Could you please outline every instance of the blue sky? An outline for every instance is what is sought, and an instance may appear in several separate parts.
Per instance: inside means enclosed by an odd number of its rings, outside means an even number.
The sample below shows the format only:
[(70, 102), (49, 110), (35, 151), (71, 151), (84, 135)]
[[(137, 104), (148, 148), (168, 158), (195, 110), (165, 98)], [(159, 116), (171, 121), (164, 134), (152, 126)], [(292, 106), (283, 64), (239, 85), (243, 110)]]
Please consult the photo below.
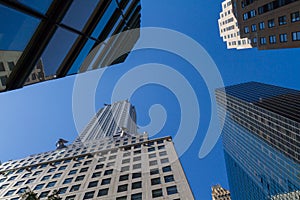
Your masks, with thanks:
[[(226, 85), (250, 81), (258, 81), (290, 88), (300, 89), (299, 69), (300, 57), (300, 49), (290, 49), (259, 51), (255, 49), (241, 50), (227, 50), (226, 45), (219, 36), (217, 20), (221, 9), (221, 0), (215, 1), (191, 0), (187, 1), (177, 0), (166, 0), (162, 1), (154, 0), (143, 0), (142, 5), (142, 26), (147, 27), (160, 27), (172, 29), (188, 35), (204, 47), (216, 64)], [(72, 95), (75, 76), (65, 78), (25, 87), (19, 90), (0, 94), (1, 113), (0, 118), (1, 127), (0, 158), (3, 161), (20, 158), (32, 154), (54, 149), (56, 140), (61, 137), (71, 141), (78, 135), (73, 119), (72, 108)], [(167, 65), (175, 69), (189, 81), (197, 95), (201, 118), (197, 134), (190, 147), (180, 159), (196, 199), (207, 200), (211, 199), (210, 185), (221, 183), (224, 187), (228, 187), (222, 148), (220, 139), (210, 154), (203, 159), (199, 159), (198, 154), (209, 124), (211, 103), (207, 88), (202, 77), (197, 73), (187, 61), (171, 53), (158, 50), (145, 49), (131, 53), (125, 63), (108, 68), (99, 82), (95, 99), (95, 109), (102, 107), (104, 103), (110, 102), (114, 86), (121, 77), (134, 66), (149, 63), (159, 63)], [(144, 126), (150, 122), (148, 111), (152, 104), (160, 104), (164, 106), (168, 117), (164, 127), (155, 137), (170, 135), (175, 136), (180, 122), (180, 106), (175, 94), (165, 87), (155, 84), (148, 84), (138, 89), (129, 99), (137, 107), (137, 117), (139, 126)], [(95, 72), (91, 71), (80, 76), (91, 78)], [(192, 124), (194, 119), (190, 119)]]

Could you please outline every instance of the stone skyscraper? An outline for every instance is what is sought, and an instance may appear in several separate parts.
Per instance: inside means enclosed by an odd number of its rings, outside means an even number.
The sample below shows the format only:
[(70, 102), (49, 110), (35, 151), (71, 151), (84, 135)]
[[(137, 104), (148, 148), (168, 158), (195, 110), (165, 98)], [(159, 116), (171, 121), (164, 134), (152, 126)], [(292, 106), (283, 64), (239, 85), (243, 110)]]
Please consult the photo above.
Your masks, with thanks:
[(300, 189), (300, 120), (299, 116), (300, 106), (300, 91), (254, 82), (241, 84), (227, 87), (216, 90), (216, 95), (219, 106), (219, 113), (222, 120), (225, 120), (223, 131), (223, 141), (226, 165), (231, 195), (232, 200), (248, 199), (246, 200), (266, 200), (271, 198), (275, 199), (280, 194), (294, 193)]
[(212, 200), (231, 200), (230, 196), (230, 192), (219, 185), (215, 185), (213, 186), (212, 187)]
[(181, 199), (194, 199), (174, 147), (171, 137), (166, 137), (154, 139), (148, 139), (147, 133), (141, 134), (136, 133), (136, 120), (134, 107), (127, 101), (123, 101), (107, 105), (99, 111), (79, 137), (70, 145), (64, 145), (64, 140), (60, 139), (55, 150), (29, 156), (19, 160), (7, 161), (0, 166), (0, 199), (11, 200), (15, 200), (20, 199), (20, 196), (30, 190), (37, 194), (40, 199), (45, 199), (56, 190), (63, 200), (78, 200), (93, 199), (116, 200)]

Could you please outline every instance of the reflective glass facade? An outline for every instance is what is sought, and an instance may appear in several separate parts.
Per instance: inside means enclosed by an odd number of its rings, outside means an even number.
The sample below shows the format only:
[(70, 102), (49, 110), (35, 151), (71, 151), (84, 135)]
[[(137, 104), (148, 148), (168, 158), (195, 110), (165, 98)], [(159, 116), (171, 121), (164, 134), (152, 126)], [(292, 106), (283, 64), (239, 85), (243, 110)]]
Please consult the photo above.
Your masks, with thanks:
[[(260, 107), (260, 103), (267, 99), (272, 102), (273, 99), (283, 95), (292, 94), (297, 94), (297, 91), (259, 83), (251, 82), (243, 84), (227, 87), (216, 91), (217, 100), (219, 105), (219, 113), (221, 117), (225, 122), (223, 130), (223, 141), (227, 171), (231, 194), (231, 199), (236, 200), (244, 199), (251, 200), (258, 199), (263, 200), (279, 194), (293, 192), (299, 190), (300, 184), (299, 143), (299, 123), (293, 119), (292, 115), (288, 118), (270, 110), (265, 107)], [(291, 101), (281, 101), (281, 104), (287, 104)], [(226, 97), (224, 92), (226, 90)]]
[[(126, 33), (118, 35), (119, 33), (138, 28), (140, 27), (140, 16), (141, 6), (139, 0), (91, 0), (87, 1), (83, 0), (66, 0), (64, 1), (56, 0), (34, 1), (22, 0), (18, 1), (0, 0), (0, 22), (1, 26), (0, 31), (0, 58), (5, 57), (0, 60), (5, 66), (7, 62), (13, 62), (14, 68), (6, 69), (5, 74), (0, 74), (4, 84), (1, 84), (0, 91), (12, 90), (23, 86), (32, 73), (38, 62), (42, 63), (42, 70), (45, 75), (41, 78), (35, 78), (36, 82), (57, 78), (119, 63), (124, 61), (139, 37), (139, 31), (137, 30), (130, 34)], [(20, 52), (14, 58), (8, 61), (5, 56), (11, 52)], [(96, 60), (93, 60), (93, 66), (89, 61), (85, 61), (88, 54), (93, 54)], [(88, 60), (92, 60), (89, 56)]]

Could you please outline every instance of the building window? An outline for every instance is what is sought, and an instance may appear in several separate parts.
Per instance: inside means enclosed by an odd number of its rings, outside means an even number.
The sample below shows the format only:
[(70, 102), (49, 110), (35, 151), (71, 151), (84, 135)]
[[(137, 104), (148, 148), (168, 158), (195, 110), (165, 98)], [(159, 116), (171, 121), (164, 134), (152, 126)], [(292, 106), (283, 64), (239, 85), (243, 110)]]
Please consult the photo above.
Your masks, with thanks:
[(162, 164), (170, 162), (169, 161), (169, 159), (167, 158), (163, 158), (165, 159), (161, 159), (161, 162)]
[(113, 169), (109, 169), (111, 170), (106, 170), (104, 173), (104, 175), (109, 175), (113, 173)]
[(292, 32), (292, 40), (295, 41), (299, 41), (300, 39), (300, 31), (298, 32)]
[(125, 164), (130, 162), (130, 159), (129, 158), (127, 159), (122, 160), (122, 164)]
[(171, 166), (167, 166), (162, 168), (163, 172), (167, 172), (171, 171)]
[(271, 28), (275, 26), (275, 22), (274, 19), (270, 19), (269, 21), (268, 19), (268, 27)]
[(83, 180), (85, 176), (83, 175), (81, 176), (76, 177), (75, 182)]
[(127, 173), (126, 175), (122, 175), (119, 177), (119, 181), (123, 181), (128, 180), (129, 176)]
[(132, 189), (135, 189), (142, 188), (142, 182), (140, 181), (138, 182), (132, 183)]
[(76, 168), (75, 170), (72, 170), (67, 174), (70, 175), (76, 174), (77, 170)]
[(134, 157), (133, 159), (134, 163), (136, 161), (140, 161), (141, 160), (141, 156), (136, 156), (138, 157)]
[(278, 18), (278, 21), (279, 25), (283, 25), (287, 24), (286, 17), (287, 16), (282, 16)]
[(160, 177), (156, 178), (151, 179), (151, 185), (154, 185), (161, 184), (161, 182)]
[(77, 191), (79, 190), (80, 186), (80, 184), (76, 185), (73, 185), (70, 190), (70, 192)]
[(66, 165), (64, 166), (59, 167), (58, 171), (64, 170), (68, 167)]
[(141, 167), (141, 163), (137, 163), (139, 164), (135, 164), (133, 165), (133, 169), (140, 169)]
[(95, 187), (98, 185), (98, 181), (93, 181), (88, 184), (88, 188)]
[(163, 194), (162, 189), (155, 189), (157, 190), (152, 190), (152, 198), (160, 197), (164, 195)]
[(84, 200), (87, 199), (92, 199), (94, 197), (94, 193), (96, 192), (93, 191), (85, 193), (83, 200), (84, 198)]
[(287, 34), (285, 33), (286, 34), (281, 34), (279, 35), (280, 39), (281, 44), (282, 43), (287, 42)]
[(17, 190), (10, 190), (3, 196), (10, 196)]
[(244, 32), (245, 34), (249, 33), (249, 27), (247, 26), (244, 27)]
[(39, 190), (43, 188), (44, 184), (39, 184), (33, 189), (35, 190)]
[(261, 45), (265, 45), (266, 43), (266, 38), (265, 37), (261, 37), (260, 39), (260, 43)]
[(116, 200), (127, 200), (127, 196), (123, 196), (121, 197), (117, 197)]
[(93, 172), (92, 178), (100, 177), (101, 176), (101, 172), (95, 172), (94, 174)]
[(88, 167), (84, 168), (83, 167), (80, 171), (80, 173), (88, 171)]
[[(159, 156), (164, 156), (167, 155), (167, 152), (166, 151), (163, 151), (163, 152), (159, 152)], [(240, 42), (240, 41), (239, 41)], [(240, 44), (240, 43), (239, 43)]]
[(131, 200), (142, 200), (142, 193), (135, 193), (137, 194), (132, 194), (131, 196)]
[(150, 171), (150, 175), (152, 175), (159, 174), (159, 170), (157, 168), (155, 169), (151, 169)]
[(150, 160), (149, 165), (152, 166), (157, 165), (157, 161), (155, 160), (151, 161)]
[(129, 171), (129, 166), (125, 166), (121, 168), (121, 172)]
[(178, 193), (177, 188), (176, 186), (170, 186), (172, 187), (167, 187), (167, 194), (170, 195)]
[(244, 13), (243, 15), (243, 19), (245, 22), (248, 18), (248, 13)]
[(68, 178), (64, 180), (63, 184), (66, 184), (71, 183), (73, 178)]
[(251, 18), (256, 16), (256, 10), (251, 10), (250, 12), (250, 16)]
[(169, 175), (164, 177), (165, 183), (171, 182), (175, 180), (174, 179), (173, 175)]
[(257, 30), (257, 28), (256, 24), (252, 24), (251, 26), (252, 32), (256, 32)]
[(111, 178), (106, 178), (108, 179), (103, 179), (101, 183), (101, 185), (105, 185), (110, 184)]
[(275, 35), (271, 35), (270, 37), (269, 35), (269, 43), (271, 44), (275, 44), (276, 42), (276, 36)]
[(139, 178), (142, 176), (141, 173), (142, 172), (136, 172), (138, 173), (133, 173), (132, 175), (132, 179)]
[(62, 194), (66, 193), (67, 189), (69, 188), (67, 187), (63, 187), (65, 188), (61, 188), (58, 190), (58, 194)]
[(153, 153), (148, 155), (149, 159), (154, 158), (157, 156), (155, 155), (157, 154)]
[(148, 147), (148, 152), (150, 152), (155, 151), (155, 147), (150, 147), (149, 149)]
[(53, 187), (56, 183), (56, 181), (52, 181), (54, 182), (49, 182), (46, 187), (46, 188)]
[(77, 195), (70, 195), (72, 196), (67, 196), (65, 200), (75, 200), (76, 196)]
[(50, 192), (51, 191), (44, 191), (46, 192), (42, 192), (39, 197), (39, 198), (43, 198), (47, 197)]
[(29, 184), (34, 182), (36, 180), (34, 179), (30, 179), (26, 181), (26, 184)]
[(127, 191), (128, 187), (128, 184), (126, 184), (118, 186), (118, 188), (117, 192), (122, 192)]
[(100, 165), (96, 165), (95, 170), (100, 169), (104, 167), (104, 164), (98, 164)]
[[(19, 181), (13, 186), (19, 186), (23, 184), (25, 182), (23, 181)], [(0, 189), (2, 189), (1, 186)]]
[(52, 176), (54, 177), (51, 178), (57, 178), (61, 176), (62, 174), (63, 173), (58, 173)]
[[(26, 192), (27, 187), (25, 187), (20, 189), (19, 189), (17, 193), (17, 194), (21, 194)], [(40, 187), (40, 189), (41, 189), (41, 188)]]
[(291, 22), (293, 22), (300, 21), (300, 15), (299, 11), (292, 13), (291, 16)]
[(97, 196), (99, 197), (100, 196), (104, 196), (108, 194), (108, 192), (109, 188), (105, 188), (107, 189), (100, 189)]

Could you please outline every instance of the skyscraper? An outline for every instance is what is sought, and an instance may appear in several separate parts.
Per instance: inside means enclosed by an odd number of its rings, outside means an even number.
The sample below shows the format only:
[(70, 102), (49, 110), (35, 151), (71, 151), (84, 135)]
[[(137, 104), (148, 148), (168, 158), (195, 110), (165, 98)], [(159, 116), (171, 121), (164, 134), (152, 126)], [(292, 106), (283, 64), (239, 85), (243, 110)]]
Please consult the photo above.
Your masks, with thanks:
[(251, 82), (227, 87), (216, 90), (216, 94), (221, 120), (225, 120), (223, 131), (223, 141), (226, 165), (232, 200), (246, 199), (249, 200), (259, 199), (261, 200), (268, 199), (279, 194), (294, 192), (300, 189), (300, 148), (299, 144), (300, 140), (300, 128), (299, 119), (300, 103), (299, 99), (300, 91), (254, 82)]
[[(19, 51), (20, 55), (11, 71), (5, 83), (4, 87), (0, 88), (0, 92), (14, 89), (22, 87), (34, 69), (37, 63), (42, 60), (46, 79), (43, 80), (35, 79), (41, 81), (64, 77), (68, 75), (79, 73), (123, 62), (126, 58), (139, 37), (139, 32), (141, 13), (140, 15), (141, 7), (140, 0), (122, 0), (118, 1), (112, 0), (99, 0), (91, 1), (79, 0), (75, 1), (71, 0), (54, 0), (34, 2), (2, 0), (0, 3), (0, 17), (7, 20), (1, 21), (1, 27), (5, 27), (1, 33), (0, 49), (8, 51)], [(129, 33), (125, 31), (138, 29)], [(93, 59), (87, 55), (94, 55)], [(94, 62), (89, 63), (90, 59)], [(117, 34), (125, 33), (121, 35)]]
[(296, 0), (262, 0), (258, 1), (252, 0), (233, 0), (232, 3), (235, 15), (237, 19), (241, 37), (251, 39), (251, 43), (253, 47), (256, 47), (261, 50), (269, 49), (286, 48), (300, 47), (300, 31), (299, 27), (300, 23), (300, 16), (299, 12), (300, 2)]
[(215, 185), (211, 187), (212, 191), (212, 200), (231, 200), (230, 196), (230, 192), (219, 185)]
[(135, 108), (127, 101), (122, 101), (107, 105), (99, 111), (79, 137), (71, 145), (63, 145), (66, 141), (60, 139), (55, 150), (29, 156), (23, 159), (5, 162), (0, 167), (0, 199), (15, 200), (19, 199), (19, 196), (30, 189), (37, 194), (40, 199), (44, 199), (56, 190), (63, 200), (79, 200), (90, 199), (119, 200), (130, 199), (135, 200), (146, 199), (194, 199), (174, 147), (171, 137), (166, 137), (154, 139), (148, 139), (147, 133), (141, 134), (136, 134), (135, 115)]
[(232, 1), (230, 0), (225, 0), (222, 4), (222, 12), (220, 13), (220, 17), (218, 21), (220, 35), (226, 43), (228, 49), (232, 49), (234, 48), (239, 49), (252, 48), (251, 41), (250, 39), (240, 37), (240, 30), (238, 26), (237, 20), (233, 12)]

